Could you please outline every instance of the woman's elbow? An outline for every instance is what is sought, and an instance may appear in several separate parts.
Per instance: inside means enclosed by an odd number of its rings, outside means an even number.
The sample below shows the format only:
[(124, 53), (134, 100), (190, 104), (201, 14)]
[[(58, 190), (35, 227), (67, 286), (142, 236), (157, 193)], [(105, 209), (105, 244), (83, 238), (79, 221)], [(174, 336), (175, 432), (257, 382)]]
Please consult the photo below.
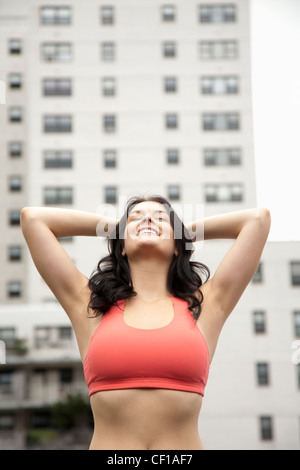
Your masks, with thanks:
[(21, 211), (21, 215), (20, 219), (22, 230), (24, 230), (25, 226), (27, 226), (32, 223), (32, 221), (36, 219), (36, 212), (34, 208), (32, 207), (24, 207)]
[(269, 209), (267, 208), (259, 208), (257, 211), (257, 219), (261, 227), (264, 228), (268, 235), (271, 225), (271, 214)]
[(259, 208), (259, 214), (260, 218), (264, 221), (271, 222), (271, 214), (269, 209), (267, 208)]

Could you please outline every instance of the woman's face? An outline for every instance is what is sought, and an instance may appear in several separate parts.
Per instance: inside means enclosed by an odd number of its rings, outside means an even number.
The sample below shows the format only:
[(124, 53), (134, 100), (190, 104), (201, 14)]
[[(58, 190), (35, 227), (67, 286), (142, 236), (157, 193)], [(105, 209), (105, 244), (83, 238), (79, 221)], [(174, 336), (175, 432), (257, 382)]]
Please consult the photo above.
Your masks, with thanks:
[(126, 254), (129, 259), (135, 255), (140, 256), (154, 254), (159, 254), (161, 257), (168, 258), (172, 257), (174, 253), (177, 254), (174, 238), (174, 232), (170, 222), (170, 218), (167, 210), (164, 205), (153, 201), (147, 201), (135, 205), (130, 211), (127, 219), (127, 223), (124, 236), (124, 244), (123, 255)]

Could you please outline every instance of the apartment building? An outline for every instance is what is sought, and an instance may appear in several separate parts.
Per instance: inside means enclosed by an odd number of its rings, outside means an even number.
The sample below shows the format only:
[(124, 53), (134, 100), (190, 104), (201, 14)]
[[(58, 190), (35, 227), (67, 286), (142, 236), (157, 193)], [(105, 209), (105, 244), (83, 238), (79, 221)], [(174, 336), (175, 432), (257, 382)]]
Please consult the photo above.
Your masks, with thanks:
[[(52, 445), (59, 449), (78, 448), (87, 449), (92, 435), (92, 421), (88, 403), (88, 390), (84, 380), (77, 346), (73, 330), (66, 316), (58, 306), (43, 306), (25, 304), (1, 307), (0, 335), (5, 344), (5, 365), (0, 365), (0, 449), (18, 449), (35, 448), (43, 445), (47, 448)], [(53, 407), (59, 403), (67, 405), (69, 395), (76, 398), (81, 397), (80, 406), (86, 410), (80, 417), (80, 426), (69, 435), (67, 428), (62, 431), (53, 418)], [(70, 413), (65, 409), (61, 414), (66, 417)]]
[[(187, 221), (196, 214), (186, 209), (200, 205), (205, 216), (257, 206), (252, 122), (250, 10), (250, 1), (176, 0), (165, 2), (158, 0), (95, 0), (66, 2), (33, 0), (11, 0), (0, 2), (0, 79), (6, 83), (6, 105), (0, 105), (0, 152), (3, 170), (0, 176), (1, 233), (0, 256), (1, 263), (0, 286), (4, 339), (18, 329), (20, 319), (4, 321), (6, 308), (20, 308), (30, 312), (31, 337), (38, 326), (45, 324), (40, 313), (56, 300), (36, 271), (30, 258), (20, 230), (19, 219), (20, 211), (25, 205), (67, 207), (95, 212), (108, 211), (120, 214), (127, 198), (135, 194), (158, 193), (168, 198)], [(262, 268), (267, 274), (265, 280), (250, 286), (225, 330), (216, 358), (204, 407), (202, 425), (208, 447), (230, 448), (262, 448), (299, 447), (299, 368), (291, 362), (291, 344), (299, 335), (299, 278), (300, 266), (299, 243), (268, 243)], [(60, 241), (81, 270), (88, 276), (106, 249), (105, 242), (99, 239), (71, 238)], [(211, 242), (196, 250), (195, 256), (214, 269), (228, 248), (228, 242)], [(288, 376), (284, 390), (269, 378), (278, 361), (278, 369)], [(267, 321), (282, 329), (268, 329), (261, 335), (253, 330), (253, 324), (262, 329)], [(279, 331), (286, 331), (285, 341), (277, 352)], [(226, 412), (220, 401), (226, 392)], [(279, 307), (280, 279), (284, 286)], [(288, 413), (282, 402), (283, 395), (288, 402)], [(9, 408), (13, 414), (17, 413), (17, 406)], [(53, 404), (57, 397), (56, 391), (50, 400)], [(244, 390), (239, 399), (236, 390)], [(60, 369), (57, 357), (53, 364)], [(265, 275), (259, 270), (255, 278)], [(244, 388), (251, 378), (250, 389)], [(79, 367), (78, 356), (73, 365)]]
[[(188, 2), (176, 1), (170, 4), (159, 1), (128, 2), (75, 1), (69, 6), (30, 0), (14, 1), (1, 3), (1, 57), (0, 72), (7, 85), (7, 105), (1, 107), (1, 148), (6, 170), (2, 175), (3, 207), (2, 228), (8, 236), (1, 256), (5, 267), (0, 296), (2, 301), (31, 302), (50, 299), (48, 290), (36, 275), (28, 260), (18, 225), (20, 209), (25, 205), (51, 205), (95, 211), (104, 204), (115, 204), (136, 193), (160, 193), (176, 204), (205, 204), (205, 214), (256, 206), (256, 200), (252, 129), (249, 18), (249, 4)], [(89, 274), (95, 264), (100, 244), (94, 241), (68, 240), (64, 244), (78, 265)], [(8, 244), (12, 253), (7, 254)]]

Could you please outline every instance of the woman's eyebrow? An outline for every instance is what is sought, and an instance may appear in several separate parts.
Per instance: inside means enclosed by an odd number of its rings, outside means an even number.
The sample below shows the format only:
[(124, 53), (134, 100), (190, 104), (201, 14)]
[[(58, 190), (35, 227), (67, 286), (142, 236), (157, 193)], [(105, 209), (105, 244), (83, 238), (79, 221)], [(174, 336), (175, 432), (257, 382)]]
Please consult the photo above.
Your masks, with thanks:
[(162, 210), (158, 210), (153, 213), (155, 214), (164, 214), (168, 216), (168, 215), (167, 211)]
[[(145, 213), (145, 211), (138, 210), (134, 210), (129, 213), (128, 217), (131, 217), (135, 215), (140, 215), (141, 213)], [(166, 214), (164, 215), (169, 216), (168, 212), (164, 210), (157, 210), (153, 212), (153, 215), (160, 214)]]
[(140, 214), (141, 211), (137, 210), (135, 210), (131, 211), (128, 215), (128, 217), (132, 216), (133, 215)]

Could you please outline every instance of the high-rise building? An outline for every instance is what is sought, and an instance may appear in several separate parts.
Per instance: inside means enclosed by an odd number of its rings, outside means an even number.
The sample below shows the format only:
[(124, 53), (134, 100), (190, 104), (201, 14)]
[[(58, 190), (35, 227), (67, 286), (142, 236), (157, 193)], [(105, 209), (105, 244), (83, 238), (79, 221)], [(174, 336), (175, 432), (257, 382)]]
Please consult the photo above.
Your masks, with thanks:
[[(0, 289), (1, 315), (14, 308), (55, 302), (54, 297), (35, 269), (20, 231), (19, 216), (23, 206), (57, 206), (92, 211), (115, 210), (118, 217), (127, 198), (136, 194), (162, 193), (187, 218), (196, 216), (188, 210), (200, 205), (205, 216), (257, 206), (252, 116), (251, 73), (250, 1), (174, 0), (167, 2), (156, 0), (75, 0), (61, 4), (52, 0), (1, 0), (0, 6), (0, 80), (6, 83), (6, 105), (0, 105), (0, 156), (1, 160), (0, 199), (1, 260)], [(298, 243), (268, 243), (259, 270), (225, 328), (213, 365), (200, 423), (204, 443), (210, 448), (299, 448), (299, 409), (300, 368), (291, 361), (292, 344), (299, 336), (299, 310), (300, 259)], [(71, 238), (60, 241), (77, 265), (86, 275), (90, 274), (105, 249), (105, 241), (97, 239)], [(194, 255), (204, 261), (213, 271), (230, 245), (226, 242), (208, 242)], [(28, 337), (67, 334), (65, 330), (37, 332), (37, 326), (45, 323), (29, 314), (32, 330)], [(6, 339), (14, 329), (6, 319), (0, 333)]]
[[(191, 2), (175, 1), (171, 4), (158, 1), (114, 1), (110, 3), (99, 1), (72, 1), (69, 6), (30, 0), (1, 2), (1, 59), (0, 72), (7, 89), (7, 105), (1, 107), (1, 154), (5, 163), (2, 177), (3, 205), (1, 231), (6, 234), (6, 254), (2, 253), (5, 276), (2, 280), (0, 299), (17, 302), (47, 300), (50, 294), (36, 274), (28, 259), (18, 224), (20, 209), (25, 205), (46, 205), (77, 208), (93, 211), (105, 203), (114, 204), (136, 193), (160, 193), (176, 204), (205, 204), (205, 214), (256, 206), (252, 121), (249, 19), (249, 4)], [(63, 242), (78, 265), (89, 272), (94, 267), (99, 244), (80, 240), (70, 240)]]

